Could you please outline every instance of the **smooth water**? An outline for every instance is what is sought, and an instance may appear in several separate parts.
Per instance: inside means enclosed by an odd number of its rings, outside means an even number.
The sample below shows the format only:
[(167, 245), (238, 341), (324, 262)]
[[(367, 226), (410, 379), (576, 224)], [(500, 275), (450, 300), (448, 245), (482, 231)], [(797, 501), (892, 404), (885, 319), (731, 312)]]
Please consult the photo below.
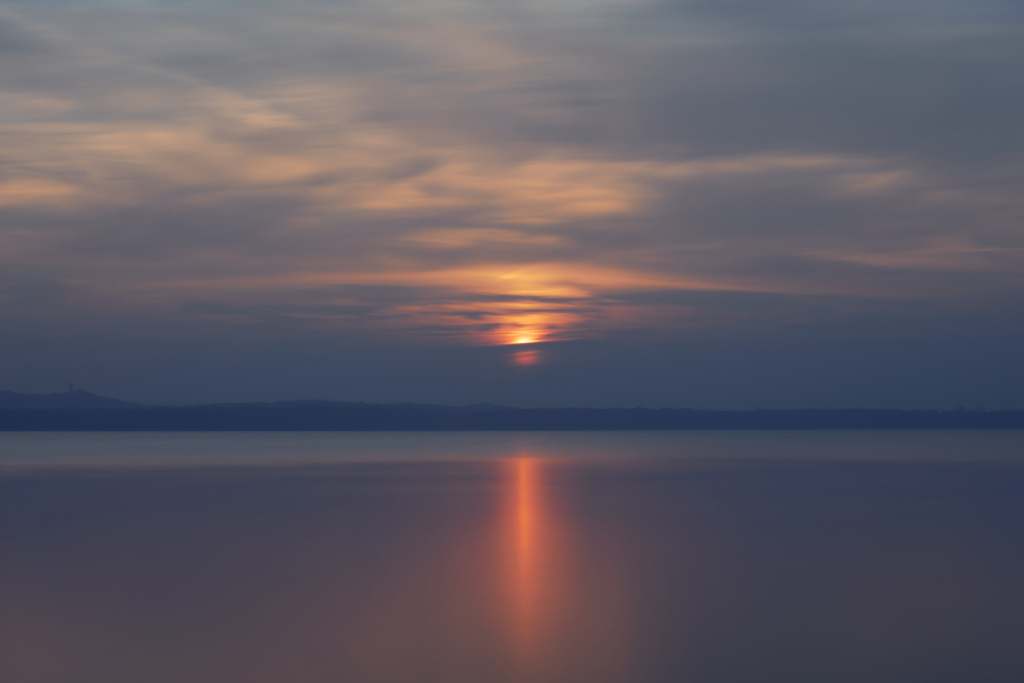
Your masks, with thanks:
[(0, 681), (7, 683), (820, 683), (1010, 683), (1024, 678), (1024, 432), (776, 432), (0, 434)]

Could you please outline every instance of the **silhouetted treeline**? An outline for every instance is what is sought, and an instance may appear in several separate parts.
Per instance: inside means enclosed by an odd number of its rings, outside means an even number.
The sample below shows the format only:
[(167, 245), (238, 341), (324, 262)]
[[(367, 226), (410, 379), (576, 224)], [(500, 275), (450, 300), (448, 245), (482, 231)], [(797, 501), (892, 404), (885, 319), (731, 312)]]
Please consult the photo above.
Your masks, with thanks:
[(117, 409), (0, 409), (0, 431), (308, 431), (421, 430), (687, 430), (876, 429), (969, 429), (1024, 428), (1024, 411), (842, 410), (776, 410), (730, 411), (683, 409), (590, 409), (586, 408), (524, 409), (496, 407), (454, 407), (410, 405), (343, 404), (324, 402), (297, 402), (278, 404), (255, 404)]

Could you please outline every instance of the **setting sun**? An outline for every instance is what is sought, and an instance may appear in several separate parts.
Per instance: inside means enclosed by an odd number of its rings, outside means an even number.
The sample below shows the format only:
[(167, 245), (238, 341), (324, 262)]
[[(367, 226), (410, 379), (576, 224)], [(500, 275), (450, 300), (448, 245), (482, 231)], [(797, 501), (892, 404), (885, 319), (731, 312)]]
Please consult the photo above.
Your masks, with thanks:
[(511, 363), (516, 366), (527, 366), (540, 364), (544, 358), (542, 351), (538, 349), (529, 349), (513, 352), (510, 357)]

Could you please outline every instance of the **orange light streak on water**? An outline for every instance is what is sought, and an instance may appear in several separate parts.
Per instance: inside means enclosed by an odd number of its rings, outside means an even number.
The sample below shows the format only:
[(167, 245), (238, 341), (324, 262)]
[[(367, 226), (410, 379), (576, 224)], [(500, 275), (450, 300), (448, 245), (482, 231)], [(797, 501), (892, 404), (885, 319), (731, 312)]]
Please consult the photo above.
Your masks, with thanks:
[(508, 671), (510, 683), (619, 683), (630, 679), (625, 675), (628, 617), (619, 607), (622, 588), (616, 578), (617, 560), (590, 546), (585, 520), (574, 518), (565, 479), (552, 477), (562, 466), (548, 458), (523, 456), (507, 460), (507, 507), (503, 539), (507, 554), (504, 575), (507, 580), (509, 652), (513, 659)]
[(545, 589), (544, 561), (546, 513), (543, 500), (541, 460), (524, 457), (512, 459), (513, 543), (513, 575), (512, 579), (513, 623), (518, 668), (525, 673), (535, 669), (540, 655), (539, 650), (545, 634), (543, 633)]

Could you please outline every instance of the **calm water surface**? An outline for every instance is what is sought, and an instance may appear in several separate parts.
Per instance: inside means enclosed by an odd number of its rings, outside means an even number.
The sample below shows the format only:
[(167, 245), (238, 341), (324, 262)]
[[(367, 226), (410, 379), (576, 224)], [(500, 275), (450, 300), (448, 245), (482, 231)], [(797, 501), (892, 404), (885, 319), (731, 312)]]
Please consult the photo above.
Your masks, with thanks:
[(0, 680), (4, 683), (884, 683), (1009, 683), (1024, 680), (1024, 432), (812, 432), (0, 434)]

